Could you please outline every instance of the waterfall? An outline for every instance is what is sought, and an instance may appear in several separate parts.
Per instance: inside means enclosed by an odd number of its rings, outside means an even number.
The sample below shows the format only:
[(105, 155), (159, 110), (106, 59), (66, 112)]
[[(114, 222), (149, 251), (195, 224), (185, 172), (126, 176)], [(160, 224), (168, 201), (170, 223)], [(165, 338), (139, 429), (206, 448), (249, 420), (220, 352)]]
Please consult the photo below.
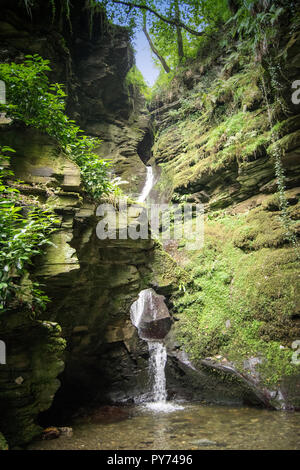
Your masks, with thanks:
[(151, 166), (148, 166), (146, 167), (147, 171), (145, 184), (141, 193), (137, 201), (141, 203), (145, 201), (147, 198), (153, 186), (154, 181), (154, 177), (153, 170)]
[[(146, 407), (152, 410), (166, 412), (173, 411), (182, 407), (167, 402), (167, 397), (165, 368), (167, 361), (167, 351), (162, 339), (167, 335), (165, 331), (163, 338), (160, 334), (162, 327), (157, 328), (158, 323), (167, 321), (169, 313), (163, 301), (163, 296), (157, 295), (153, 289), (146, 289), (141, 291), (137, 300), (132, 304), (130, 312), (131, 320), (133, 324), (138, 330), (139, 336), (147, 342), (149, 353), (149, 376), (152, 389), (150, 394), (152, 402), (146, 403)], [(163, 306), (167, 311), (163, 312)]]
[(146, 289), (142, 291), (141, 291), (137, 300), (137, 301), (132, 304), (130, 312), (131, 314), (131, 320), (134, 326), (135, 326), (138, 330), (140, 325), (142, 316), (144, 312), (146, 304), (148, 303), (151, 309), (153, 310), (152, 290), (150, 289)]
[(166, 388), (165, 367), (167, 359), (167, 352), (165, 347), (162, 342), (149, 341), (148, 346), (150, 355), (149, 364), (150, 376), (153, 382), (153, 401), (163, 403), (161, 402), (166, 402), (167, 396)]

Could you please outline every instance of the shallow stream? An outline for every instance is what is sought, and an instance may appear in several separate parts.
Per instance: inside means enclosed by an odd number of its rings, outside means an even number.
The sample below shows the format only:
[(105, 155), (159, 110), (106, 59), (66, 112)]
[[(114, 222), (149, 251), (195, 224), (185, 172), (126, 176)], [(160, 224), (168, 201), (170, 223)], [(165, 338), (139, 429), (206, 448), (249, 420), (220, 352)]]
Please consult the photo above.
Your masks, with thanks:
[(159, 406), (150, 407), (145, 405), (122, 407), (104, 407), (83, 418), (78, 419), (72, 425), (74, 433), (72, 437), (60, 437), (54, 440), (33, 442), (29, 448), (43, 450), (54, 449), (105, 450), (173, 450), (224, 449), (246, 449), (253, 450), (258, 449), (281, 450), (286, 449), (293, 450), (300, 449), (300, 413), (271, 411), (262, 409), (243, 407), (210, 406), (196, 403), (191, 404), (181, 403), (174, 406), (168, 402), (164, 412)]

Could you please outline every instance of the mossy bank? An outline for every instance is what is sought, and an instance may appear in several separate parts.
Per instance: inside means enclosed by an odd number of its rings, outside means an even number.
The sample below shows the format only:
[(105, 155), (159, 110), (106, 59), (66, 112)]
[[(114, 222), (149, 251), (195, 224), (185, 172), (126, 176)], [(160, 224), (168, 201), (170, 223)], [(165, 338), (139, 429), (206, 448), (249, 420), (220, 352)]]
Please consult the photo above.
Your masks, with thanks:
[[(174, 325), (170, 347), (174, 344), (186, 352), (195, 367), (206, 367), (242, 378), (262, 392), (262, 401), (277, 408), (300, 408), (300, 388), (299, 365), (296, 358), (294, 341), (300, 338), (299, 293), (299, 198), (300, 194), (299, 179), (299, 107), (291, 102), (291, 83), (299, 75), (300, 63), (296, 48), (300, 41), (299, 30), (281, 32), (277, 57), (279, 64), (275, 73), (269, 63), (258, 59), (250, 48), (243, 51), (240, 43), (235, 42), (226, 29), (213, 35), (199, 50), (198, 58), (181, 67), (167, 88), (162, 87), (153, 98), (151, 105), (155, 131), (154, 158), (160, 170), (161, 177), (155, 188), (162, 199), (183, 204), (188, 203), (203, 204), (205, 209), (205, 241), (202, 251), (189, 251), (182, 241), (171, 249), (172, 254), (177, 261), (190, 274), (190, 281), (174, 298), (173, 312), (178, 320)], [(280, 77), (280, 99), (272, 88), (273, 73)], [(275, 152), (280, 153), (280, 164), (285, 181), (280, 185)], [(285, 72), (284, 79), (280, 74), (280, 67)], [(230, 52), (223, 47), (226, 40)], [(283, 216), (282, 200), (286, 210)]]

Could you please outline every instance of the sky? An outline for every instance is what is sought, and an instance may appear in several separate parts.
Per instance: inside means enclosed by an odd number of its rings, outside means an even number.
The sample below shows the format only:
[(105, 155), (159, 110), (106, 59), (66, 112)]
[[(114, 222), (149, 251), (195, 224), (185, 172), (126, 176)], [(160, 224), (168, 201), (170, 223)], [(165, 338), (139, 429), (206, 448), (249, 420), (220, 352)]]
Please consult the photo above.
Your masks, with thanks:
[(143, 75), (146, 82), (151, 87), (155, 82), (159, 74), (159, 70), (157, 66), (155, 66), (152, 56), (151, 50), (147, 40), (143, 32), (138, 30), (135, 35), (134, 42), (134, 47), (136, 51), (135, 58), (136, 56), (136, 65)]

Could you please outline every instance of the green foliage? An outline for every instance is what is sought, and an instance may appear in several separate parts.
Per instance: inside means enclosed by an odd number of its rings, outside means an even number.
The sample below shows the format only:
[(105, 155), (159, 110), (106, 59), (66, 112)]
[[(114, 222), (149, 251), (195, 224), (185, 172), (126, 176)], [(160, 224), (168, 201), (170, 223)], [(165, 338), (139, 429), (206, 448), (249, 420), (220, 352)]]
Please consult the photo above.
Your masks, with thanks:
[(279, 42), (278, 28), (282, 22), (289, 22), (288, 18), (292, 21), (293, 16), (295, 16), (296, 6), (296, 2), (284, 0), (274, 0), (276, 1), (267, 0), (263, 1), (259, 0), (243, 0), (240, 7), (234, 17), (229, 20), (232, 26), (232, 34), (235, 35), (237, 34), (246, 41), (240, 45), (244, 48), (250, 48), (256, 53), (257, 58), (261, 60), (263, 56), (270, 52), (270, 47), (274, 47)]
[(49, 299), (41, 291), (38, 283), (33, 283), (27, 279), (28, 265), (32, 263), (32, 258), (42, 253), (46, 245), (51, 244), (49, 237), (55, 229), (56, 220), (53, 214), (47, 210), (43, 210), (33, 206), (21, 206), (19, 199), (19, 191), (8, 186), (4, 181), (13, 175), (12, 171), (8, 169), (9, 161), (7, 154), (15, 151), (8, 147), (1, 147), (0, 152), (0, 313), (12, 307), (22, 305), (30, 308), (34, 312), (44, 309)]
[[(189, 25), (194, 29), (199, 31), (204, 30), (205, 36), (211, 34), (217, 28), (220, 23), (224, 23), (229, 17), (229, 12), (226, 0), (222, 0), (217, 2), (208, 0), (209, 1), (187, 1), (179, 2), (180, 16), (183, 22)], [(175, 27), (168, 24), (161, 20), (152, 19), (150, 26), (150, 32), (156, 47), (166, 59), (168, 64), (174, 69), (179, 65), (177, 38), (177, 32)], [(194, 59), (197, 55), (203, 41), (203, 36), (194, 36), (182, 28), (181, 33), (183, 44), (184, 54), (183, 65), (189, 59)], [(170, 2), (168, 10), (168, 15), (174, 18), (174, 12), (175, 2)]]
[(7, 450), (9, 449), (7, 448), (9, 448), (6, 440), (2, 433), (0, 431), (0, 451)]
[[(141, 29), (145, 19), (155, 46), (160, 54), (167, 60), (174, 69), (188, 58), (194, 58), (202, 41), (201, 30), (208, 34), (217, 29), (220, 24), (224, 24), (230, 18), (230, 13), (227, 0), (221, 0), (217, 2), (213, 0), (174, 0), (168, 1), (152, 0), (148, 1), (140, 0), (125, 2), (114, 0), (86, 0), (82, 8), (89, 12), (90, 22), (90, 33), (92, 32), (95, 13), (105, 11), (110, 23), (117, 24), (127, 27), (132, 34), (135, 29)], [(63, 0), (59, 2), (55, 0), (50, 0), (53, 21), (58, 10), (61, 17), (67, 20), (71, 29), (70, 15), (72, 7), (70, 0)], [(30, 16), (35, 5), (39, 4), (41, 0), (23, 0), (28, 13)], [(178, 37), (182, 38), (184, 59), (178, 56)], [(177, 27), (174, 22), (176, 18), (182, 26)]]
[(146, 99), (147, 100), (149, 100), (151, 94), (150, 89), (146, 83), (142, 74), (138, 68), (134, 65), (129, 71), (126, 77), (126, 85), (128, 88), (133, 87), (135, 93), (135, 91), (136, 91), (142, 94)]
[[(181, 38), (183, 43), (184, 61), (190, 57), (195, 57), (199, 46), (202, 39), (200, 33), (201, 29), (207, 32), (214, 30), (220, 22), (224, 22), (228, 20), (230, 14), (227, 4), (227, 0), (220, 0), (216, 2), (213, 0), (174, 0), (168, 1), (151, 0), (146, 2), (145, 0), (137, 0), (128, 3), (131, 5), (124, 5), (115, 0), (104, 0), (100, 2), (105, 7), (111, 21), (133, 29), (141, 29), (145, 20), (153, 42), (160, 55), (164, 57), (171, 68), (176, 68), (178, 64), (182, 61), (178, 54), (178, 33)], [(182, 26), (176, 27), (174, 21), (176, 18), (181, 22)], [(155, 58), (154, 60), (160, 65), (160, 62)]]
[(56, 139), (62, 151), (71, 159), (79, 165), (86, 191), (94, 198), (98, 198), (114, 189), (109, 177), (109, 163), (98, 156), (94, 150), (101, 144), (100, 140), (83, 135), (81, 129), (65, 115), (65, 101), (66, 95), (61, 84), (50, 84), (47, 74), (50, 70), (49, 61), (43, 59), (37, 55), (28, 55), (23, 63), (19, 64), (13, 63), (0, 63), (0, 79), (6, 83), (8, 105), (1, 105), (2, 110), (15, 121), (20, 121), (44, 132)]
[[(271, 136), (272, 145), (268, 149), (268, 151), (273, 160), (277, 184), (277, 192), (279, 200), (280, 214), (282, 224), (285, 230), (285, 236), (286, 240), (292, 243), (299, 251), (299, 248), (296, 234), (293, 228), (293, 223), (289, 211), (289, 205), (286, 196), (286, 179), (282, 162), (285, 150), (279, 145), (280, 137), (278, 131), (280, 127), (279, 123), (274, 123), (274, 116), (276, 116), (276, 107), (283, 114), (287, 112), (285, 103), (281, 96), (282, 84), (278, 78), (278, 68), (280, 71), (280, 63), (275, 67), (270, 60), (268, 64), (268, 71), (270, 75), (270, 82), (268, 88), (263, 74), (261, 78), (261, 84), (263, 93), (263, 97), (267, 108), (267, 112), (268, 120)], [(274, 95), (274, 100), (271, 105), (268, 97), (270, 93)]]
[[(272, 228), (265, 234), (265, 227), (261, 227), (261, 220), (267, 215), (261, 207), (255, 214), (250, 213), (233, 216), (220, 213), (216, 219), (207, 221), (205, 246), (202, 252), (185, 252), (191, 261), (186, 268), (194, 282), (188, 284), (185, 291), (178, 293), (175, 303), (175, 312), (180, 321), (176, 323), (176, 336), (195, 362), (201, 358), (219, 355), (234, 363), (237, 368), (244, 373), (244, 359), (250, 357), (258, 357), (262, 359), (259, 369), (266, 385), (278, 383), (283, 376), (298, 373), (299, 368), (291, 363), (292, 343), (299, 333), (299, 329), (290, 318), (296, 312), (299, 299), (299, 292), (295, 283), (298, 268), (292, 247), (288, 246), (275, 250), (277, 241), (273, 239)], [(248, 229), (252, 232), (256, 231), (265, 237), (264, 245), (257, 246), (255, 252), (245, 252), (235, 246), (234, 241)]]

